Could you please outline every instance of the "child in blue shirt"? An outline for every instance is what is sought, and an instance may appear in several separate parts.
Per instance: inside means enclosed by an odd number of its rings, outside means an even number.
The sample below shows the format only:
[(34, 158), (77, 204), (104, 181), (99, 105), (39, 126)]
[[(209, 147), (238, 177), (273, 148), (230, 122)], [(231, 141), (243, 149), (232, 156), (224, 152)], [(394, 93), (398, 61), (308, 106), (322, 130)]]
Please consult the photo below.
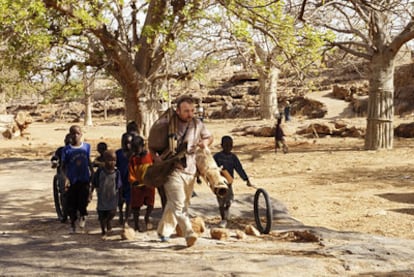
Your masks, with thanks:
[(128, 218), (124, 217), (124, 212), (123, 208), (125, 203), (125, 215), (129, 215), (130, 206), (131, 192), (130, 184), (128, 178), (129, 173), (128, 168), (129, 159), (131, 155), (131, 143), (133, 139), (134, 135), (130, 133), (123, 133), (121, 140), (121, 148), (116, 151), (116, 166), (120, 172), (122, 182), (122, 186), (121, 190), (119, 194), (118, 206), (119, 214), (119, 223), (123, 226), (128, 220)]
[(69, 181), (69, 186), (67, 190), (67, 207), (71, 225), (71, 233), (76, 231), (75, 223), (78, 218), (78, 211), (80, 216), (79, 222), (79, 226), (84, 229), (87, 213), (87, 207), (89, 200), (89, 185), (91, 176), (93, 172), (90, 159), (90, 152), (91, 148), (89, 144), (81, 141), (82, 135), (81, 128), (77, 124), (70, 127), (69, 131), (71, 138), (71, 144), (65, 146), (62, 152), (62, 170)]

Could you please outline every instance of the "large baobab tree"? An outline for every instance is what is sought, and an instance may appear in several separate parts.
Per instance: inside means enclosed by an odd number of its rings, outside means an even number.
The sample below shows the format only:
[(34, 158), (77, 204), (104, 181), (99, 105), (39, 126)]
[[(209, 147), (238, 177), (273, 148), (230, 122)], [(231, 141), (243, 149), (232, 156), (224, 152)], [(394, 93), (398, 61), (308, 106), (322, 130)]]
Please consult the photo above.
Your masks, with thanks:
[(357, 57), (365, 59), (369, 65), (369, 97), (366, 135), (365, 140), (365, 146), (366, 150), (387, 149), (393, 148), (393, 127), (394, 107), (393, 103), (394, 93), (394, 61), (398, 52), (403, 45), (414, 38), (414, 2), (409, 0), (330, 0), (322, 1), (306, 0), (303, 19), (313, 22), (321, 27), (329, 29), (338, 34), (336, 41), (331, 44)]
[(176, 0), (167, 1), (163, 0), (139, 1), (105, 1), (39, 0), (45, 7), (44, 13), (48, 23), (46, 33), (50, 35), (50, 44), (54, 50), (51, 55), (56, 61), (50, 61), (49, 65), (54, 65), (55, 72), (69, 72), (73, 68), (97, 68), (102, 69), (116, 80), (122, 89), (125, 101), (127, 122), (133, 120), (138, 123), (141, 134), (147, 134), (151, 125), (158, 115), (157, 108), (159, 101), (158, 92), (154, 89), (154, 85), (160, 77), (160, 70), (163, 65), (165, 55), (174, 51), (176, 46), (175, 41), (179, 38), (184, 27), (203, 10), (203, 4), (209, 4), (205, 1), (194, 0), (190, 1)]

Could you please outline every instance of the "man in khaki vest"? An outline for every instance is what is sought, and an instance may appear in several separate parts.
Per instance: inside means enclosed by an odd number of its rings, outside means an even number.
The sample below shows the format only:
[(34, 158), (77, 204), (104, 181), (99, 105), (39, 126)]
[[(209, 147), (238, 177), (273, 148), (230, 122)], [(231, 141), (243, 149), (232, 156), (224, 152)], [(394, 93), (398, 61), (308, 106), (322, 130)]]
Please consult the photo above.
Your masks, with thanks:
[[(181, 163), (177, 163), (173, 171), (168, 177), (163, 185), (167, 200), (157, 231), (161, 241), (166, 242), (175, 231), (178, 224), (186, 239), (187, 247), (193, 246), (196, 241), (197, 237), (192, 228), (188, 213), (188, 210), (195, 181), (196, 171), (195, 151), (197, 147), (204, 148), (210, 145), (213, 141), (213, 136), (199, 119), (195, 117), (194, 99), (189, 96), (181, 96), (177, 102), (177, 107), (173, 118), (169, 117), (162, 118), (157, 124), (165, 128), (169, 128), (169, 131), (161, 132), (163, 136), (168, 136), (161, 139), (164, 141), (174, 138), (177, 149), (168, 149), (162, 152), (175, 151), (181, 147), (179, 146), (187, 145), (187, 152), (185, 156), (185, 162)], [(149, 143), (149, 147), (155, 162), (160, 161), (162, 155), (161, 150), (151, 146), (151, 133), (150, 131)], [(157, 139), (154, 135), (154, 139)]]

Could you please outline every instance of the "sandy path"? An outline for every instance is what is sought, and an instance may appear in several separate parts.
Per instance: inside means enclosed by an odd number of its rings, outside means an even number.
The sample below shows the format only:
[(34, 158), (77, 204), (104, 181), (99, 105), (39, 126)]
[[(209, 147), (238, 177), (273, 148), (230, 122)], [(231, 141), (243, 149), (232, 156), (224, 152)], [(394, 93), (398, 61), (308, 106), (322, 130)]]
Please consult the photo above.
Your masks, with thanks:
[(328, 108), (327, 113), (324, 118), (325, 119), (329, 120), (330, 119), (334, 119), (348, 117), (354, 113), (352, 113), (352, 109), (350, 106), (348, 102), (331, 97), (332, 92), (330, 91), (317, 91), (306, 94), (306, 97), (312, 99), (319, 101), (325, 104)]

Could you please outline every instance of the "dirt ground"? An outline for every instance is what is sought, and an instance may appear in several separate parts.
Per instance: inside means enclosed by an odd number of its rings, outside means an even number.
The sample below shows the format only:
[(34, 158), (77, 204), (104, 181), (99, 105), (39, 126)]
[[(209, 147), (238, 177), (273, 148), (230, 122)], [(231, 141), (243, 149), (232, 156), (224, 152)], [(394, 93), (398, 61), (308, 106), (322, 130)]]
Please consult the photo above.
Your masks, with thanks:
[[(413, 151), (414, 139), (396, 139), (393, 151), (363, 151), (363, 139), (343, 138), (297, 139), (287, 137), (290, 148), (289, 154), (273, 153), (273, 138), (243, 136), (230, 132), (237, 127), (247, 125), (258, 126), (270, 123), (258, 120), (207, 120), (206, 124), (216, 137), (211, 151), (216, 152), (220, 150), (220, 137), (228, 133), (234, 137), (234, 151), (239, 157), (249, 177), (256, 186), (263, 188), (272, 196), (285, 204), (290, 214), (306, 225), (321, 226), (337, 230), (355, 231), (394, 237), (414, 239), (414, 168)], [(49, 159), (54, 150), (60, 145), (70, 125), (66, 123), (55, 123), (51, 124), (33, 123), (29, 129), (31, 134), (28, 140), (23, 139), (3, 140), (0, 145), (0, 158)], [(102, 123), (97, 126), (84, 128), (84, 139), (91, 143), (94, 150), (98, 141), (105, 141), (114, 149), (119, 148), (121, 135), (124, 129), (123, 124), (113, 120), (112, 122)], [(252, 192), (237, 175), (235, 185), (235, 194)], [(296, 121), (285, 124), (285, 129), (291, 130), (296, 126), (307, 125), (307, 121)], [(53, 170), (46, 173), (52, 178)], [(97, 154), (93, 151), (92, 156)]]
[[(247, 125), (256, 126), (272, 123), (260, 120), (233, 120), (206, 120), (206, 124), (216, 138), (211, 151), (216, 152), (220, 150), (219, 144), (221, 136), (228, 134), (234, 137), (234, 151), (239, 157), (253, 184), (257, 187), (264, 188), (270, 196), (284, 204), (292, 217), (309, 226), (317, 226), (340, 231), (351, 231), (394, 238), (414, 240), (414, 159), (414, 139), (394, 139), (394, 150), (382, 151), (363, 151), (363, 140), (352, 138), (328, 138), (306, 139), (291, 135), (287, 137), (289, 148), (289, 154), (273, 153), (273, 138), (245, 136), (231, 132), (234, 128)], [(52, 202), (51, 182), (54, 172), (49, 166), (48, 160), (55, 149), (62, 144), (70, 123), (41, 123), (35, 122), (29, 126), (30, 137), (0, 141), (0, 191), (6, 201), (1, 204), (3, 239), (7, 238), (11, 245), (19, 244), (19, 239), (10, 234), (25, 232), (32, 237), (47, 232), (48, 239), (55, 242), (67, 239), (68, 226), (56, 222)], [(97, 121), (93, 127), (84, 127), (84, 139), (92, 144), (94, 157), (97, 142), (106, 141), (112, 149), (120, 148), (120, 138), (124, 128), (122, 118), (112, 118), (107, 121)], [(37, 180), (19, 174), (19, 162), (33, 162), (38, 164), (36, 171)], [(19, 226), (25, 230), (12, 230), (16, 219), (12, 217), (15, 209), (21, 213), (37, 218)], [(254, 190), (250, 188), (237, 175), (234, 186), (236, 198), (240, 195), (252, 194)], [(25, 196), (22, 203), (15, 202), (22, 196), (13, 194), (12, 190), (23, 189), (28, 183), (35, 192), (32, 199)], [(294, 118), (284, 125), (290, 135), (299, 127), (308, 124), (309, 120)], [(98, 236), (84, 238), (89, 244), (88, 249), (101, 248)], [(90, 219), (91, 233), (98, 234), (99, 230), (97, 223), (91, 214)], [(243, 219), (234, 217), (230, 226), (242, 226)], [(218, 215), (205, 218), (207, 222), (213, 225), (218, 221)], [(238, 245), (229, 245), (226, 250), (234, 254), (238, 252)], [(15, 275), (16, 271), (6, 271), (3, 263), (0, 275)], [(354, 121), (364, 125), (365, 119), (355, 117)], [(146, 237), (151, 240), (156, 238), (155, 230)], [(209, 192), (203, 187), (196, 187), (196, 192)], [(89, 210), (94, 211), (96, 203), (91, 203)], [(52, 221), (55, 231), (46, 225)], [(411, 121), (406, 118), (397, 121)]]

